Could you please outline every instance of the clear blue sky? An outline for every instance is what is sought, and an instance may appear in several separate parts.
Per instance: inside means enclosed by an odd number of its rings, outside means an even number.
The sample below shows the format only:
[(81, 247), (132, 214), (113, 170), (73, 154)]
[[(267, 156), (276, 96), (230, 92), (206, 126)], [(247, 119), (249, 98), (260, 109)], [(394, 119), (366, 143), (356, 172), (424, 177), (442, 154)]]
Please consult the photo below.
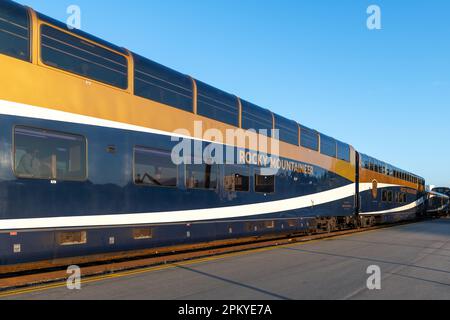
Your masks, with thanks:
[[(100, 0), (17, 0), (64, 22), (67, 18), (66, 9), (71, 4), (80, 5), (82, 12), (82, 29), (229, 92), (353, 145), (357, 150), (423, 176), (431, 184), (450, 186), (450, 0), (411, 1), (407, 0), (239, 0), (134, 0), (122, 1)], [(366, 26), (366, 8), (372, 4), (380, 5), (382, 12), (382, 31), (369, 31)]]

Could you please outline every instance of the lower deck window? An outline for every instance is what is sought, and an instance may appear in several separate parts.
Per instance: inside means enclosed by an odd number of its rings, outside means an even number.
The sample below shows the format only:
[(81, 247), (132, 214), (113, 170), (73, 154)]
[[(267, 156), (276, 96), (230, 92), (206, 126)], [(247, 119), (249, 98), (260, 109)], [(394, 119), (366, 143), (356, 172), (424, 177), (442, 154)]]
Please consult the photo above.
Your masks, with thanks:
[(275, 221), (267, 221), (265, 222), (265, 226), (267, 229), (271, 229), (275, 228)]
[(153, 233), (151, 228), (135, 228), (137, 229), (133, 229), (133, 238), (136, 240), (148, 239), (152, 239), (153, 237)]
[(136, 147), (134, 151), (134, 180), (137, 185), (163, 187), (177, 187), (177, 175), (178, 171), (177, 167), (172, 161), (170, 152), (145, 148), (143, 147)]
[(87, 235), (86, 231), (81, 231), (79, 232), (60, 232), (58, 235), (58, 241), (59, 245), (64, 246), (75, 245), (86, 244), (87, 242)]
[(297, 220), (288, 220), (288, 226), (291, 227), (296, 227), (297, 225)]
[(402, 201), (403, 203), (407, 203), (407, 195), (408, 194), (404, 193), (402, 195)]
[(18, 126), (14, 128), (14, 167), (16, 176), (20, 178), (48, 179), (67, 180), (86, 180), (87, 176), (86, 161), (87, 154), (86, 147), (86, 139), (80, 136), (41, 129)]
[(382, 201), (385, 202), (393, 202), (394, 198), (394, 195), (392, 191), (390, 191), (384, 190), (382, 193)]

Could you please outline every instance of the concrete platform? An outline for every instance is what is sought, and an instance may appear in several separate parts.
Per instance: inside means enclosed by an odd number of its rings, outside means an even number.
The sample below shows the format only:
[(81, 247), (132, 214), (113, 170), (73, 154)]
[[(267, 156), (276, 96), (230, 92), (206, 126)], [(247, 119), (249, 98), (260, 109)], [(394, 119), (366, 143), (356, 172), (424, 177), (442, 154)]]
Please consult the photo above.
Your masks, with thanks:
[[(258, 300), (287, 299), (450, 299), (450, 219), (442, 219), (329, 239), (264, 249), (171, 265), (156, 267), (86, 280), (82, 284), (81, 290), (68, 290), (64, 284), (58, 284), (45, 287), (25, 290), (0, 295), (0, 299), (188, 299), (201, 300), (205, 299)], [(381, 290), (368, 290), (367, 285), (367, 268), (374, 265), (381, 268)]]

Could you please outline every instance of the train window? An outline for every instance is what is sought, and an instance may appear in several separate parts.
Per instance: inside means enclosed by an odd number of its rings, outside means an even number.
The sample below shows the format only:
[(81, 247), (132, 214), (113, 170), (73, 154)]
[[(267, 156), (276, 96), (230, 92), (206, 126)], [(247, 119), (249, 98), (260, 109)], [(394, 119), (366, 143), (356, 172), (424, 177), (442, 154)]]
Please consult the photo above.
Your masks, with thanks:
[(133, 238), (133, 239), (137, 240), (152, 239), (153, 237), (153, 232), (152, 228), (136, 228), (132, 230)]
[(279, 130), (279, 140), (288, 143), (298, 146), (299, 144), (299, 129), (298, 124), (294, 121), (285, 118), (275, 114), (274, 116), (275, 118), (275, 128)]
[(399, 194), (397, 191), (394, 195), (394, 201), (395, 203), (399, 203)]
[(193, 112), (193, 97), (192, 80), (187, 76), (140, 56), (133, 54), (135, 69), (135, 86), (134, 90), (135, 95), (190, 112)]
[(269, 221), (266, 221), (264, 222), (266, 230), (267, 229), (274, 229), (275, 227), (275, 221), (273, 220)]
[(233, 192), (248, 192), (250, 188), (250, 169), (248, 166), (240, 165), (225, 165), (225, 169), (224, 188), (226, 191)]
[(77, 245), (86, 244), (87, 242), (87, 232), (85, 231), (69, 231), (67, 232), (62, 232), (58, 233), (58, 244), (62, 246), (66, 246)]
[(313, 130), (303, 126), (301, 126), (301, 135), (300, 140), (301, 142), (301, 146), (315, 151), (319, 151), (319, 136), (317, 132)]
[(341, 142), (337, 142), (337, 158), (344, 161), (349, 162), (350, 162), (350, 146), (347, 144)]
[(292, 228), (297, 226), (298, 222), (299, 221), (295, 220), (292, 219), (287, 221), (288, 227)]
[(192, 189), (207, 189), (212, 190), (217, 189), (218, 175), (218, 166), (209, 164), (191, 164), (186, 166), (186, 184), (187, 188)]
[(128, 88), (128, 67), (127, 60), (123, 55), (117, 54), (107, 49), (47, 25), (42, 25), (41, 30), (41, 57), (43, 62), (47, 65), (67, 71), (110, 85), (123, 89)]
[(388, 192), (387, 190), (383, 190), (382, 193), (382, 200), (383, 202), (387, 202), (388, 200)]
[(393, 202), (393, 192), (392, 191), (388, 191), (388, 202)]
[(321, 134), (320, 137), (320, 152), (325, 155), (335, 158), (336, 158), (337, 152), (337, 145), (336, 141), (332, 138)]
[(255, 192), (259, 193), (263, 193), (267, 194), (276, 192), (275, 191), (275, 176), (273, 175), (268, 175), (263, 173), (262, 170), (258, 170), (258, 171), (255, 175)]
[(239, 106), (237, 97), (222, 91), (197, 80), (197, 113), (202, 116), (203, 116), (238, 127), (239, 125)]
[[(264, 135), (267, 130), (267, 136), (270, 137), (273, 129), (273, 117), (271, 112), (267, 110), (248, 102), (244, 100), (241, 100), (242, 106), (242, 128), (246, 130), (255, 130), (260, 133)], [(260, 131), (264, 129), (265, 131)]]
[(145, 148), (143, 147), (136, 147), (134, 150), (134, 181), (137, 185), (161, 187), (177, 187), (177, 182), (178, 170), (176, 165), (172, 161), (170, 152)]
[(28, 13), (26, 8), (20, 5), (7, 1), (0, 1), (0, 53), (16, 58), (27, 61), (30, 61), (30, 25)]
[(14, 167), (16, 176), (20, 178), (46, 179), (78, 181), (87, 179), (86, 158), (86, 139), (81, 136), (52, 131), (18, 126), (14, 130)]

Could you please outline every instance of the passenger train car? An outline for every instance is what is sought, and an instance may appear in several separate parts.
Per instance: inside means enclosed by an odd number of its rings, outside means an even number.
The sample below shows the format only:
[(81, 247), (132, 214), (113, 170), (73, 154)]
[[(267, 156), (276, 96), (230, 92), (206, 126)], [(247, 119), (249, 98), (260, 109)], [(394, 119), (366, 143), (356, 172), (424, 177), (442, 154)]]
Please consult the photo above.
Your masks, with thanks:
[[(39, 261), (53, 261), (64, 258), (264, 235), (269, 234), (326, 231), (410, 219), (424, 212), (424, 179), (358, 152), (351, 146), (193, 78), (172, 70), (127, 50), (78, 30), (69, 30), (66, 25), (11, 1), (0, 1), (0, 202), (0, 265), (4, 267)], [(171, 155), (182, 139), (202, 149), (212, 146), (230, 148), (236, 156), (235, 163), (197, 162), (193, 154), (183, 154), (186, 163), (175, 164)], [(268, 142), (268, 148), (253, 147), (237, 139), (225, 145), (195, 133), (200, 122), (203, 130), (214, 129), (225, 137), (228, 130), (250, 130), (248, 134)], [(272, 145), (279, 145), (279, 155), (269, 158)]]
[(440, 216), (441, 215), (445, 215), (450, 213), (449, 201), (450, 197), (450, 188), (438, 187), (440, 188), (434, 188), (429, 192), (427, 194), (427, 214), (436, 215)]
[(450, 197), (450, 188), (446, 187), (436, 187), (432, 189), (432, 191), (443, 194)]

